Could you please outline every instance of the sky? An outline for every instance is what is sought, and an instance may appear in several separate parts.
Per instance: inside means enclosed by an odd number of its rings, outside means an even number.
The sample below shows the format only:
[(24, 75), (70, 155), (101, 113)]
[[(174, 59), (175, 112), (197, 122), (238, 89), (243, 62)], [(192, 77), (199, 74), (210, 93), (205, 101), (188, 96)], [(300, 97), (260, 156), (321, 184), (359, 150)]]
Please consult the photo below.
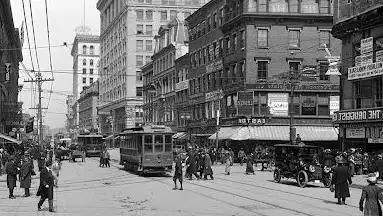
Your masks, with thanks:
[[(85, 1), (85, 25), (89, 26), (92, 30), (91, 34), (99, 34), (100, 16), (96, 6), (98, 0), (52, 0), (47, 0), (48, 18), (52, 61), (53, 75), (55, 80), (52, 82), (45, 82), (43, 85), (43, 90), (48, 91), (51, 89), (51, 84), (53, 84), (52, 89), (55, 92), (49, 97), (49, 92), (43, 92), (42, 107), (49, 107), (44, 111), (44, 123), (52, 128), (60, 128), (65, 127), (66, 99), (64, 94), (69, 95), (72, 91), (72, 58), (70, 53), (75, 35), (75, 28), (84, 24), (84, 1)], [(27, 24), (32, 51), (32, 59), (35, 70), (38, 70), (34, 45), (33, 32), (30, 5), (31, 2), (39, 67), (41, 71), (49, 71), (50, 67), (47, 26), (45, 7), (45, 0), (10, 0), (11, 4), (15, 28), (20, 28), (24, 20), (23, 3), (24, 2)], [(37, 107), (38, 97), (33, 94), (31, 84), (23, 81), (30, 79), (28, 72), (20, 71), (20, 76), (19, 83), (23, 83), (24, 87), (19, 96), (19, 101), (23, 101), (23, 112), (36, 116), (36, 110), (31, 110), (30, 107)], [(23, 48), (23, 63), (28, 71), (32, 69), (31, 58), (29, 52), (27, 35), (25, 32)], [(42, 72), (43, 78), (52, 78), (50, 73)], [(66, 42), (68, 46), (62, 46)], [(23, 69), (22, 64), (19, 69)], [(34, 73), (30, 75), (34, 78)]]

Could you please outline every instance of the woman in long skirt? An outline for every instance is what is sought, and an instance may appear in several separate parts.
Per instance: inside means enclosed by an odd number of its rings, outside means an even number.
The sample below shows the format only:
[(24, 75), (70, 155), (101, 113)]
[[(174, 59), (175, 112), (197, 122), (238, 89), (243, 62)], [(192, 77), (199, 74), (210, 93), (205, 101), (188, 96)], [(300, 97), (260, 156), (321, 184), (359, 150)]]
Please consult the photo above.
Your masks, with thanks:
[(360, 211), (364, 212), (364, 216), (382, 216), (382, 212), (380, 203), (378, 201), (383, 202), (383, 197), (381, 189), (377, 186), (376, 185), (377, 179), (376, 174), (369, 174), (368, 177), (367, 182), (368, 180), (369, 184), (363, 188), (361, 198), (359, 203), (359, 207)]
[(232, 160), (229, 152), (226, 153), (225, 169), (225, 173), (226, 175), (230, 175), (231, 167), (232, 162), (231, 162)]
[(253, 154), (249, 155), (248, 155), (246, 159), (246, 174), (255, 174), (253, 166), (253, 157), (252, 159), (253, 155), (252, 157)]

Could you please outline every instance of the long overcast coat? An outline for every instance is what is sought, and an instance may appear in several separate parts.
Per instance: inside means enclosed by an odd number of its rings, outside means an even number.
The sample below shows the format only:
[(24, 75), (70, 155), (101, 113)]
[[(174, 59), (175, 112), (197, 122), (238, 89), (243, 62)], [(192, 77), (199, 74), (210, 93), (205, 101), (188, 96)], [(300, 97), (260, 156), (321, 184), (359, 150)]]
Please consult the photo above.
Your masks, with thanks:
[(32, 177), (33, 167), (32, 163), (28, 160), (28, 161), (23, 163), (20, 169), (20, 187), (23, 188), (29, 188), (31, 187), (31, 183)]
[(17, 166), (14, 162), (11, 161), (6, 164), (7, 182), (7, 187), (10, 189), (12, 189), (16, 187), (17, 175), (18, 171)]
[(343, 198), (350, 197), (349, 184), (350, 183), (351, 185), (351, 174), (349, 168), (345, 166), (338, 166), (333, 169), (333, 173), (332, 184), (335, 185), (335, 198)]

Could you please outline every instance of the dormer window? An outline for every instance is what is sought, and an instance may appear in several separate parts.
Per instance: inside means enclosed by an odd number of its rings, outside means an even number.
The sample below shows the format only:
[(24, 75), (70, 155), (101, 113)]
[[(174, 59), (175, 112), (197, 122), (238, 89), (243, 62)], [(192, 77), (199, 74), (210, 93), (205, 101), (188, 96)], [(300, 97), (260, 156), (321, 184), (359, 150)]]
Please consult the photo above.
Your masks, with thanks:
[(83, 48), (82, 53), (83, 54), (87, 54), (87, 46), (85, 45), (83, 45), (82, 50)]

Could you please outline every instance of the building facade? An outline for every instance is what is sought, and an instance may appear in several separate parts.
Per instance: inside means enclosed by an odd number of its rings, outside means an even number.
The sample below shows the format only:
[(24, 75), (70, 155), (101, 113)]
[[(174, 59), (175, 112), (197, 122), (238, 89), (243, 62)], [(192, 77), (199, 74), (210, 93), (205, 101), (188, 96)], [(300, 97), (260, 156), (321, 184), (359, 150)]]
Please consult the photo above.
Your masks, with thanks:
[(136, 115), (137, 112), (143, 112), (143, 88), (141, 67), (151, 61), (151, 57), (154, 50), (154, 42), (153, 37), (160, 27), (168, 24), (168, 22), (179, 15), (185, 17), (189, 16), (192, 12), (205, 3), (205, 0), (137, 0), (131, 1), (103, 0), (99, 0), (97, 4), (97, 8), (100, 12), (101, 24), (100, 22), (101, 36), (101, 56), (100, 67), (107, 76), (100, 77), (100, 100), (99, 113), (103, 119), (112, 118), (112, 129), (113, 133), (119, 133), (122, 129), (143, 123), (143, 118)]
[(363, 0), (358, 2), (350, 1), (336, 0), (334, 6), (334, 25), (332, 31), (333, 35), (342, 40), (342, 57), (340, 65), (342, 75), (341, 84), (342, 93), (341, 98), (341, 110), (334, 117), (334, 123), (340, 127), (340, 135), (342, 143), (341, 149), (356, 148), (363, 148), (368, 151), (382, 150), (383, 140), (383, 45), (383, 0), (367, 1)]
[(98, 133), (99, 130), (98, 123), (97, 107), (98, 103), (99, 87), (99, 82), (97, 81), (93, 83), (89, 86), (85, 87), (83, 91), (80, 94), (80, 98), (78, 99), (79, 107), (79, 128), (85, 131), (93, 132), (94, 133)]
[[(332, 125), (331, 116), (332, 112), (337, 110), (334, 104), (339, 103), (339, 78), (326, 76), (328, 68), (328, 62), (326, 48), (334, 55), (339, 55), (341, 42), (331, 36), (331, 31), (333, 19), (332, 10), (332, 4), (330, 0), (308, 1), (264, 1), (228, 0), (223, 2), (216, 0), (209, 3), (187, 18), (189, 26), (191, 67), (189, 75), (191, 92), (189, 100), (197, 104), (191, 104), (190, 109), (192, 116), (191, 127), (194, 134), (213, 134), (216, 130), (216, 121), (217, 111), (220, 112), (223, 137), (217, 139), (242, 140), (277, 141), (289, 141), (290, 137), (289, 127), (291, 115), (295, 118), (291, 121), (304, 142), (337, 141), (337, 135)], [(251, 126), (249, 130), (243, 129), (240, 134), (234, 133), (235, 129), (241, 129), (242, 126)], [(331, 137), (322, 138), (311, 134), (330, 134)], [(238, 135), (234, 137), (224, 137), (231, 132)], [(265, 131), (275, 135), (269, 137)], [(291, 95), (293, 103), (288, 102)], [(216, 139), (214, 134), (211, 138)]]
[[(166, 125), (170, 127), (175, 131), (177, 128), (176, 105), (175, 107), (176, 99), (176, 93), (175, 88), (178, 76), (176, 73), (175, 60), (188, 52), (188, 45), (184, 43), (188, 40), (188, 31), (182, 17), (178, 17), (165, 26), (161, 27), (155, 39), (155, 49), (152, 58), (153, 63), (151, 64), (153, 68), (151, 75), (150, 70), (145, 70), (149, 73), (145, 73), (144, 78), (146, 86), (150, 87), (144, 91), (145, 98), (149, 98), (150, 102), (144, 106), (144, 115), (152, 115), (152, 121), (147, 123)], [(146, 82), (146, 80), (150, 81), (152, 82)]]
[(74, 99), (73, 95), (69, 95), (67, 96), (66, 105), (67, 110), (66, 119), (66, 130), (68, 133), (72, 133), (74, 128), (76, 127), (73, 110), (72, 108), (74, 104)]
[(191, 117), (188, 107), (189, 101), (189, 84), (188, 75), (190, 68), (190, 57), (188, 53), (180, 57), (175, 60), (175, 66), (176, 76), (175, 91), (176, 97), (175, 104), (175, 111), (176, 109), (175, 115), (177, 126), (177, 132), (189, 132), (188, 122)]
[(16, 138), (16, 134), (12, 130), (24, 127), (22, 119), (22, 103), (18, 101), (18, 94), (21, 89), (18, 82), (19, 76), (19, 62), (23, 62), (23, 58), (21, 50), (21, 42), (19, 34), (19, 29), (15, 29), (10, 1), (6, 0), (0, 2), (0, 133), (8, 135)]

